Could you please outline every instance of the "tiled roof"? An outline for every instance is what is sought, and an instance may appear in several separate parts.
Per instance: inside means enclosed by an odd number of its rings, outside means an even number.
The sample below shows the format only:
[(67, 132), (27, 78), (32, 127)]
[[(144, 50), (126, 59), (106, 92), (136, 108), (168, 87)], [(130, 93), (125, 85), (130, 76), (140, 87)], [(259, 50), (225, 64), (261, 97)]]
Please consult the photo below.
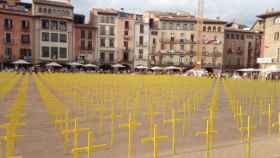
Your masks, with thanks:
[(280, 16), (280, 11), (275, 11), (277, 12), (271, 12), (259, 15), (256, 17), (263, 18), (271, 17), (276, 16)]

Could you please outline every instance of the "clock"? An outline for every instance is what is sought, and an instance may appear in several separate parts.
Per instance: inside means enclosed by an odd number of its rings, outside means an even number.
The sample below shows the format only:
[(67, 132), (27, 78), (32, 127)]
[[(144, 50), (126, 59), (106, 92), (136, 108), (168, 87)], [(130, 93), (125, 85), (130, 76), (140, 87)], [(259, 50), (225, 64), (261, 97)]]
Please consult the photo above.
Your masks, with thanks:
[(274, 23), (276, 24), (280, 24), (280, 17), (276, 17)]

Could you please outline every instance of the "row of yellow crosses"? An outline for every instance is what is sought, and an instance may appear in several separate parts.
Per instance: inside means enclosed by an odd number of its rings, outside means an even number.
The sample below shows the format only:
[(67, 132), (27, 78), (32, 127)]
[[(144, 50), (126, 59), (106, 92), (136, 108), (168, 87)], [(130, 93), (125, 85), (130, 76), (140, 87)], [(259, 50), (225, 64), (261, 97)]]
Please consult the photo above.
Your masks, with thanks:
[[(116, 127), (128, 129), (128, 158), (132, 158), (134, 151), (134, 136), (137, 128), (145, 124), (138, 121), (141, 116), (147, 118), (151, 136), (141, 140), (142, 143), (153, 143), (154, 153), (154, 158), (158, 158), (158, 142), (169, 140), (169, 136), (161, 136), (158, 127), (157, 118), (161, 116), (163, 119), (162, 123), (165, 125), (171, 125), (172, 129), (172, 135), (171, 139), (172, 143), (172, 152), (176, 155), (176, 137), (178, 124), (182, 124), (182, 132), (184, 137), (187, 133), (187, 129), (190, 125), (190, 116), (199, 111), (199, 105), (205, 102), (207, 97), (212, 90), (213, 80), (205, 79), (198, 79), (178, 77), (174, 80), (174, 78), (166, 76), (125, 76), (103, 75), (88, 75), (78, 74), (80, 75), (66, 74), (62, 75), (58, 74), (41, 74), (33, 77), (44, 103), (53, 119), (54, 124), (64, 138), (64, 145), (65, 153), (69, 151), (70, 134), (74, 135), (73, 139), (72, 154), (74, 158), (78, 158), (81, 153), (87, 153), (89, 158), (93, 157), (93, 152), (103, 149), (108, 149), (115, 144), (115, 139)], [(207, 147), (206, 157), (210, 157), (210, 151), (212, 148), (215, 122), (217, 107), (217, 99), (219, 96), (220, 83), (214, 85), (214, 93), (209, 110), (209, 115), (206, 122), (206, 131), (196, 133), (196, 136), (205, 135)], [(104, 135), (104, 122), (109, 119), (111, 123), (111, 134), (110, 143), (97, 145), (94, 145), (95, 135)], [(83, 128), (79, 127), (79, 120), (87, 120), (97, 119), (91, 116), (96, 116), (98, 119), (98, 129), (94, 135), (90, 128)], [(79, 147), (79, 135), (87, 132), (88, 138), (88, 145), (85, 147)], [(116, 125), (116, 120), (127, 120), (129, 123)], [(182, 114), (182, 118), (177, 117), (177, 113)]]
[(4, 88), (7, 96), (14, 88), (20, 79), (20, 84), (17, 97), (14, 103), (10, 107), (5, 117), (8, 121), (5, 123), (0, 125), (0, 130), (5, 130), (5, 134), (4, 136), (0, 136), (0, 143), (4, 142), (6, 144), (5, 146), (6, 152), (4, 153), (0, 153), (0, 157), (4, 155), (5, 155), (5, 158), (20, 158), (23, 156), (17, 156), (16, 153), (16, 143), (19, 138), (23, 137), (23, 135), (17, 134), (17, 129), (22, 127), (25, 125), (24, 122), (24, 113), (26, 97), (28, 87), (29, 83), (29, 77), (30, 76), (26, 75), (22, 77), (21, 75), (14, 76), (14, 74), (13, 73), (13, 78), (10, 78), (8, 82), (4, 85), (0, 89)]
[(250, 158), (253, 157), (252, 152), (252, 144), (254, 135), (254, 131), (257, 128), (261, 128), (265, 127), (269, 136), (272, 135), (273, 128), (277, 128), (280, 134), (280, 111), (278, 114), (274, 124), (273, 122), (275, 118), (273, 117), (275, 113), (273, 109), (277, 110), (277, 102), (279, 101), (280, 87), (279, 82), (271, 81), (249, 81), (251, 80), (239, 81), (228, 80), (224, 82), (225, 89), (234, 118), (237, 124), (237, 128), (239, 129), (240, 133), (240, 138), (242, 143), (246, 143), (246, 158)]

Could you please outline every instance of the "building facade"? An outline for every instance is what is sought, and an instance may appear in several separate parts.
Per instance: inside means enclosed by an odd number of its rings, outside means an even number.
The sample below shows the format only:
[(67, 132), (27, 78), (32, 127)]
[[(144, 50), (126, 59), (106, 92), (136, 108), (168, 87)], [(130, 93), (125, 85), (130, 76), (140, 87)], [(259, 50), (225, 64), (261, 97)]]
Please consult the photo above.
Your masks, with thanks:
[(121, 59), (118, 59), (117, 44), (117, 39), (116, 35), (117, 31), (116, 27), (117, 25), (118, 11), (113, 9), (101, 9), (93, 8), (91, 12), (90, 19), (90, 24), (96, 27), (97, 29), (97, 44), (96, 59), (100, 65), (105, 64), (110, 64), (119, 63), (117, 62)]
[(33, 33), (33, 23), (31, 11), (31, 5), (27, 3), (22, 3), (17, 0), (12, 0), (8, 1), (0, 1), (0, 38), (1, 36), (0, 43), (0, 59), (1, 67), (8, 64), (17, 59), (24, 59), (31, 62), (33, 57), (34, 52), (32, 46), (33, 41), (32, 37)]
[(73, 6), (69, 3), (67, 1), (63, 2), (50, 1), (46, 0), (33, 0), (32, 15), (33, 13), (34, 29), (33, 37), (34, 41), (34, 46), (33, 48), (35, 53), (34, 56), (35, 60), (33, 61), (36, 63), (46, 63), (52, 61), (62, 63), (66, 63), (74, 60), (74, 55), (73, 34)]
[[(167, 66), (171, 65), (189, 68), (193, 67), (196, 60), (198, 43), (197, 34), (197, 19), (193, 16), (189, 14), (183, 13), (168, 13), (154, 12), (150, 12), (145, 14), (145, 18), (149, 18), (150, 28), (151, 26), (150, 59), (151, 65), (163, 66)], [(201, 54), (200, 53), (203, 68), (214, 70), (221, 70), (223, 62), (223, 58), (224, 30), (225, 22), (220, 20), (216, 20), (204, 19), (203, 30), (202, 34), (203, 38)]]
[(280, 11), (277, 11), (272, 10), (268, 11), (264, 14), (257, 16), (259, 18), (263, 21), (263, 51), (261, 54), (261, 58), (265, 59), (264, 62), (261, 62), (261, 67), (264, 68), (274, 65), (280, 65)]
[(223, 67), (224, 71), (232, 71), (244, 68), (258, 68), (257, 59), (260, 55), (261, 51), (261, 33), (253, 31), (241, 29), (233, 28), (226, 28), (225, 30), (225, 34), (224, 55), (224, 65)]
[(150, 39), (151, 35), (149, 22), (142, 20), (141, 21), (137, 21), (135, 24), (135, 31), (134, 38), (135, 36), (134, 44), (135, 46), (133, 52), (134, 50), (134, 67), (141, 66), (149, 67), (150, 65), (149, 61), (150, 57)]
[(76, 61), (83, 64), (92, 63), (96, 64), (96, 35), (97, 29), (93, 26), (89, 24), (85, 23), (85, 16), (83, 15), (74, 15), (74, 51), (75, 61)]

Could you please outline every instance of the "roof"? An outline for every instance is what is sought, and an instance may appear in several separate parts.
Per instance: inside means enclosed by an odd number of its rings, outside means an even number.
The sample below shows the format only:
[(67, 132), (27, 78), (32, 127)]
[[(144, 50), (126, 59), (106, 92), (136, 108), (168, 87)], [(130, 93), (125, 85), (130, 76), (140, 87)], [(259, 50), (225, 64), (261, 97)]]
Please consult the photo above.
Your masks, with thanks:
[(94, 29), (94, 30), (98, 28), (94, 26), (89, 24), (75, 24), (75, 26), (74, 24), (75, 28), (81, 28)]
[(274, 12), (269, 12), (264, 14), (258, 15), (256, 16), (260, 18), (265, 18), (277, 16), (280, 16), (280, 11), (276, 11)]
[(120, 12), (119, 11), (111, 8), (107, 8), (103, 9), (99, 8), (94, 8), (92, 9), (98, 12), (98, 14), (109, 14), (116, 15)]
[(72, 4), (71, 5), (70, 0), (63, 0), (65, 1), (59, 0), (61, 1), (57, 0), (33, 0), (33, 3), (36, 4), (50, 5), (53, 6), (61, 7), (74, 8)]
[[(160, 17), (160, 20), (167, 21), (179, 21), (192, 22), (196, 22), (197, 20), (197, 18), (193, 16), (179, 16), (173, 17), (175, 16), (169, 17), (163, 16), (165, 17)], [(206, 17), (203, 21), (205, 22), (203, 23), (211, 23), (222, 24), (226, 24), (226, 22), (221, 20), (212, 19), (208, 19)]]
[(225, 31), (235, 32), (246, 33), (258, 33), (253, 31), (241, 29), (231, 28), (227, 28), (226, 26)]

